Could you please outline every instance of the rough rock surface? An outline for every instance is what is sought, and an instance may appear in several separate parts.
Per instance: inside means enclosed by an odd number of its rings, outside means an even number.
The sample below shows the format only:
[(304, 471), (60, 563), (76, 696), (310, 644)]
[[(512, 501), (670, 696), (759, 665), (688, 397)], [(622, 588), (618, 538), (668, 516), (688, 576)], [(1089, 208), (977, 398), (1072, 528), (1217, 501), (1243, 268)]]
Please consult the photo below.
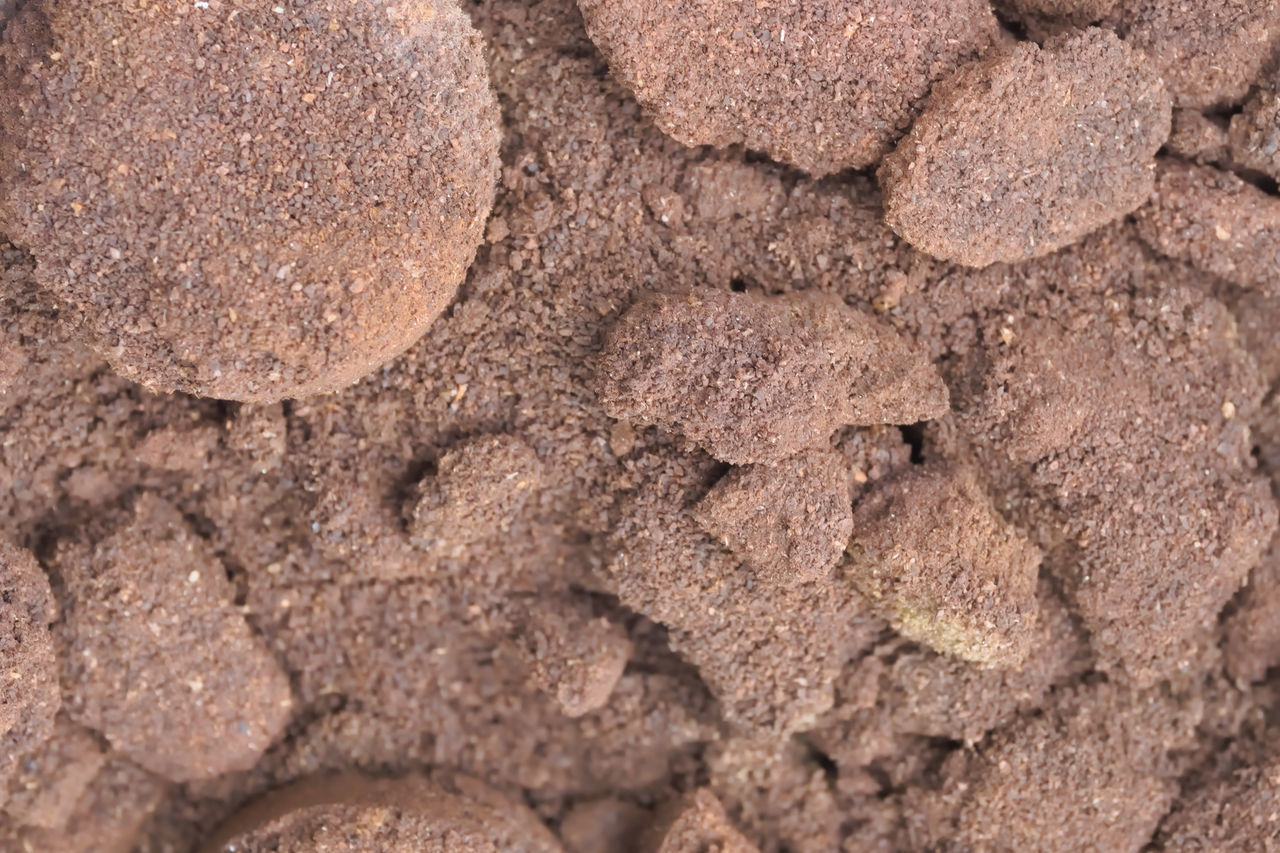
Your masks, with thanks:
[(58, 570), (68, 592), (63, 632), (68, 652), (64, 661), (68, 712), (74, 720), (103, 734), (115, 749), (144, 768), (178, 782), (203, 779), (252, 766), (291, 720), (293, 705), (288, 678), (233, 605), (235, 594), (222, 563), (190, 528), (175, 507), (146, 494), (138, 499), (133, 520), (90, 544), (66, 546), (58, 555)]
[(923, 813), (954, 813), (954, 835), (927, 839), (963, 850), (1037, 850), (1053, 853), (1084, 850), (1140, 851), (1175, 797), (1180, 769), (1175, 753), (1192, 743), (1201, 709), (1159, 692), (1135, 692), (1106, 683), (1065, 692), (1040, 717), (1029, 717), (996, 734), (974, 750), (955, 753), (944, 765), (939, 793), (922, 797)]
[(1161, 83), (1142, 58), (1107, 30), (1093, 28), (1049, 40), (1042, 48), (1030, 42), (992, 54), (936, 87), (911, 130), (880, 166), (887, 221), (907, 242), (931, 255), (975, 267), (1024, 260), (1053, 252), (1139, 207), (1152, 192), (1154, 155), (1170, 134), (1170, 100)]
[(1192, 790), (1165, 820), (1161, 828), (1162, 844), (1159, 849), (1165, 853), (1187, 853), (1211, 850), (1250, 850), (1269, 853), (1280, 848), (1280, 764), (1273, 749), (1257, 748), (1250, 761), (1236, 766)]
[(709, 850), (718, 853), (759, 853), (758, 848), (732, 826), (722, 805), (710, 790), (703, 788), (692, 793), (683, 801), (672, 806), (673, 816), (667, 825), (656, 828), (654, 835), (661, 841), (643, 850), (655, 853), (702, 853)]
[[(29, 3), (6, 29), (0, 55), (5, 134), (0, 139), (0, 175), (7, 187), (0, 206), (1, 229), (36, 256), (38, 281), (85, 321), (80, 331), (118, 372), (149, 387), (230, 399), (274, 400), (341, 388), (377, 368), (415, 342), (450, 302), (482, 238), (498, 163), (498, 120), (477, 34), (461, 10), (448, 0), (367, 0), (315, 3), (292, 0), (248, 10), (222, 1), (202, 7), (170, 0), (127, 11), (109, 1)], [(375, 63), (379, 85), (366, 85), (363, 68)]]
[(1280, 5), (1274, 0), (1206, 0), (1190, 3), (1179, 0), (1120, 0), (1105, 21), (1136, 49), (1146, 55), (1154, 72), (1163, 78), (1178, 107), (1201, 109), (1217, 108), (1240, 102), (1273, 57), (1280, 42)]
[(901, 634), (944, 654), (987, 666), (1019, 666), (1033, 646), (1039, 607), (1036, 590), (1041, 554), (1036, 546), (1000, 517), (972, 471), (962, 467), (928, 466), (909, 470), (871, 490), (855, 507), (848, 559), (842, 572), (872, 602), (873, 608)]
[(392, 850), (411, 850), (426, 853), (563, 853), (560, 844), (531, 811), (477, 781), (461, 775), (438, 773), (430, 777), (412, 776), (400, 779), (374, 779), (352, 774), (321, 775), (299, 781), (246, 806), (201, 849), (206, 853), (303, 853), (322, 850), (376, 853)]
[(579, 0), (589, 34), (609, 61), (614, 74), (632, 91), (662, 130), (686, 145), (744, 145), (819, 176), (875, 163), (910, 123), (930, 86), (998, 40), (998, 25), (987, 4), (973, 0), (894, 0), (888, 3), (863, 0), (822, 7), (803, 3), (755, 6), (700, 0), (689, 2), (630, 0)]
[(909, 341), (878, 320), (825, 295), (804, 293), (773, 297), (700, 289), (681, 294), (653, 294), (629, 310), (609, 333), (600, 358), (598, 385), (603, 408), (615, 419), (634, 425), (657, 424), (703, 446), (716, 458), (736, 464), (777, 462), (799, 451), (826, 445), (834, 431), (844, 425), (909, 424), (939, 416), (947, 411), (947, 392), (935, 369)]
[(1242, 287), (1257, 289), (1275, 289), (1276, 271), (1280, 266), (1280, 200), (1247, 183), (1228, 171), (1164, 159), (1160, 164), (1155, 192), (1150, 202), (1138, 215), (1139, 233), (1152, 248), (1164, 255), (1188, 262), (1197, 268), (1228, 280)]
[(772, 465), (756, 465), (733, 469), (715, 484), (694, 510), (694, 517), (701, 528), (740, 558), (764, 584), (791, 585), (824, 578), (841, 558), (852, 532), (852, 515), (849, 496), (849, 474), (841, 457), (834, 452), (813, 451), (802, 453)]
[(1280, 74), (1261, 84), (1246, 103), (1242, 111), (1231, 119), (1229, 135), (1232, 158), (1241, 166), (1261, 172), (1280, 182)]
[[(1265, 386), (1228, 310), (1176, 268), (1154, 260), (1123, 230), (1089, 239), (1087, 247), (1030, 264), (981, 274), (991, 287), (999, 282), (1009, 295), (972, 332), (982, 340), (952, 367), (952, 383), (967, 390), (955, 418), (964, 443), (975, 450), (997, 504), (1045, 546), (1045, 563), (1082, 619), (1103, 670), (1122, 670), (1147, 684), (1189, 664), (1186, 642), (1210, 627), (1268, 547), (1277, 518), (1268, 483), (1256, 474), (1249, 424), (1258, 413)], [(1028, 297), (1018, 292), (1044, 278), (1073, 281), (1071, 290)]]
[(21, 756), (39, 747), (54, 732), (54, 720), (61, 704), (57, 655), (50, 627), (59, 617), (46, 575), (30, 553), (0, 538), (0, 641), (0, 807), (7, 796), (7, 782)]

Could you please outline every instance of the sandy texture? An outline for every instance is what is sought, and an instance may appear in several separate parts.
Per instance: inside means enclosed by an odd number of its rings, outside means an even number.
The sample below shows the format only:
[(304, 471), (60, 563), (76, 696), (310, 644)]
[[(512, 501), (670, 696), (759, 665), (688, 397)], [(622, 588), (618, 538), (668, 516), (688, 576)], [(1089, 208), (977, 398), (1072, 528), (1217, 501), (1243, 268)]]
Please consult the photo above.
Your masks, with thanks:
[(741, 144), (818, 176), (873, 164), (909, 126), (930, 86), (998, 40), (998, 25), (986, 3), (967, 0), (867, 2), (863, 0), (827, 7), (797, 2), (760, 8), (702, 0), (695, 2), (628, 0), (580, 0), (579, 5), (592, 39), (609, 61), (611, 70), (634, 94), (661, 129), (683, 144), (725, 146)]
[(1161, 161), (1156, 194), (1138, 216), (1139, 232), (1147, 243), (1162, 254), (1189, 262), (1196, 267), (1249, 289), (1273, 291), (1280, 258), (1280, 201), (1245, 182), (1232, 173), (1208, 167), (1200, 167), (1174, 160)]
[(1170, 133), (1170, 102), (1158, 75), (1133, 51), (1109, 31), (1095, 28), (1051, 39), (1042, 49), (1029, 42), (994, 54), (958, 72), (935, 89), (911, 131), (879, 168), (889, 224), (910, 243), (928, 254), (976, 267), (1023, 260), (1051, 253), (1137, 208), (1151, 194), (1153, 157)]
[(1207, 0), (1191, 4), (1177, 0), (1120, 0), (1105, 21), (1136, 49), (1148, 56), (1153, 70), (1162, 77), (1177, 107), (1204, 109), (1239, 103), (1272, 60), (1280, 43), (1280, 5), (1274, 0)]
[(414, 342), (449, 303), (481, 239), (497, 165), (497, 115), (476, 35), (455, 5), (434, 0), (296, 3), (248, 11), (222, 0), (198, 7), (172, 0), (129, 12), (108, 1), (82, 4), (51, 0), (29, 5), (7, 29), (0, 59), (6, 132), (0, 143), (6, 184), (0, 223), (38, 259), (38, 282), (86, 320), (82, 333), (118, 372), (149, 387), (230, 399), (273, 400), (340, 388), (382, 365)]
[(600, 358), (599, 394), (609, 415), (628, 424), (660, 425), (706, 447), (715, 458), (737, 464), (777, 462), (799, 451), (824, 445), (836, 429), (845, 425), (909, 424), (938, 417), (947, 411), (947, 392), (934, 369), (922, 357), (921, 351), (889, 327), (835, 299), (807, 294), (770, 298), (705, 289), (683, 294), (655, 294), (630, 309), (610, 332)]
[(985, 666), (1020, 666), (1032, 648), (1039, 608), (1035, 590), (1041, 556), (1038, 548), (999, 516), (973, 471), (961, 467), (931, 466), (913, 469), (872, 490), (856, 504), (844, 574), (899, 633), (938, 652)]
[(0, 603), (0, 658), (4, 663), (4, 674), (0, 678), (0, 806), (7, 797), (8, 778), (17, 770), (18, 759), (25, 753), (37, 748), (53, 733), (55, 716), (61, 704), (58, 682), (58, 661), (50, 626), (59, 616), (46, 576), (31, 554), (0, 539), (0, 588), (4, 590)]
[[(451, 309), (403, 354), (340, 393), (254, 406), (151, 392), (118, 375), (84, 344), (79, 317), (37, 283), (32, 256), (0, 239), (0, 529), (49, 576), (55, 639), (79, 635), (81, 601), (122, 627), (57, 648), (67, 711), (51, 739), (25, 754), (0, 823), (0, 850), (189, 853), (274, 791), (333, 774), (441, 779), (442, 767), (477, 780), (530, 821), (525, 839), (555, 834), (569, 853), (623, 852), (704, 788), (723, 808), (694, 811), (691, 824), (769, 853), (976, 848), (1132, 849), (1162, 843), (1166, 814), (1253, 761), (1241, 744), (1274, 742), (1278, 702), (1266, 603), (1279, 452), (1280, 313), (1273, 288), (1227, 280), (1145, 242), (1127, 216), (1046, 257), (974, 270), (916, 251), (883, 221), (884, 198), (868, 171), (816, 179), (750, 151), (685, 148), (652, 124), (594, 47), (572, 0), (483, 0), (469, 5), (504, 119), (500, 180), (481, 246)], [(984, 668), (905, 637), (878, 615), (822, 533), (903, 483), (957, 469), (973, 472), (976, 493), (942, 476), (936, 492), (986, 496), (961, 503), (958, 543), (1021, 542), (1041, 555), (1033, 597), (1003, 598), (1038, 610), (1021, 664)], [(758, 408), (731, 382), (709, 393), (702, 372), (735, 360), (805, 391)], [(235, 722), (269, 722), (260, 701), (284, 684), (291, 701), (268, 748), (235, 737)], [(246, 767), (176, 785), (141, 768), (143, 736), (159, 719), (167, 736), (146, 739), (149, 755), (189, 770)], [(638, 377), (658, 403), (621, 419), (604, 386)], [(916, 510), (872, 526), (917, 545), (931, 533)], [(383, 808), (357, 806), (358, 832), (416, 826)], [(630, 368), (683, 352), (695, 363), (672, 379)], [(692, 293), (703, 302), (653, 323), (647, 305)], [(759, 425), (798, 424), (776, 433), (799, 448), (771, 459)], [(161, 701), (149, 705), (114, 685), (131, 670)], [(86, 727), (77, 679), (91, 685), (102, 716)], [(87, 681), (82, 649), (99, 650), (121, 640)], [(325, 823), (339, 848), (352, 830), (347, 814)], [(764, 576), (762, 550), (799, 575)], [(255, 697), (239, 689), (255, 673), (265, 675)], [(202, 677), (204, 705), (192, 701), (191, 676)], [(629, 327), (633, 347), (608, 350)], [(478, 797), (449, 787), (450, 803)]]
[(223, 567), (173, 506), (146, 496), (136, 506), (134, 519), (90, 546), (68, 546), (58, 556), (58, 570), (67, 587), (69, 603), (63, 628), (67, 645), (68, 710), (73, 719), (104, 734), (115, 749), (151, 771), (181, 783), (250, 768), (282, 732), (294, 708), (287, 677), (233, 607), (234, 593)]
[(216, 833), (216, 837), (201, 848), (208, 853), (305, 853), (327, 851), (357, 853), (380, 853), (392, 850), (412, 850), (424, 853), (562, 853), (562, 848), (532, 813), (475, 780), (442, 772), (430, 778), (372, 779), (352, 774), (313, 777), (274, 792), (251, 804)]

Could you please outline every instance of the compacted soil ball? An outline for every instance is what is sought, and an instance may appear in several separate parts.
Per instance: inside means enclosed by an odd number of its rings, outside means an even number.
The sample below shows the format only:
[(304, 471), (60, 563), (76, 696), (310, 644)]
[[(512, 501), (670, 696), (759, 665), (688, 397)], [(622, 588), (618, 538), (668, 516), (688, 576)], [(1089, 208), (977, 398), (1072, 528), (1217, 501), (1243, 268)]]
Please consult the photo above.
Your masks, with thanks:
[(632, 0), (578, 0), (591, 37), (609, 61), (614, 74), (628, 86), (662, 130), (685, 145), (745, 145), (817, 175), (870, 165), (878, 160), (907, 126), (933, 83), (990, 45), (998, 36), (998, 24), (987, 3), (976, 0), (861, 0), (838, 3), (744, 4), (702, 0), (691, 2)]
[(438, 774), (430, 778), (415, 776), (398, 779), (372, 779), (351, 773), (308, 778), (272, 793), (246, 807), (215, 834), (213, 840), (202, 849), (206, 853), (378, 853), (411, 849), (420, 853), (562, 853), (562, 847), (532, 812), (475, 780), (451, 774)]
[(139, 498), (133, 522), (90, 546), (77, 544), (61, 548), (58, 566), (66, 586), (68, 603), (63, 628), (69, 648), (65, 675), (68, 686), (68, 710), (74, 720), (104, 734), (114, 748), (147, 769), (180, 783), (250, 768), (290, 722), (293, 706), (288, 678), (233, 604), (234, 592), (224, 567), (206, 542), (194, 534), (176, 508), (152, 496)]
[(133, 8), (108, 0), (50, 0), (26, 6), (6, 29), (0, 55), (1, 178), (7, 187), (0, 211), (3, 230), (37, 257), (37, 280), (84, 320), (83, 333), (120, 374), (150, 387), (229, 399), (272, 400), (341, 388), (413, 344), (450, 301), (476, 250), (493, 197), (498, 145), (497, 113), (477, 33), (451, 0), (283, 0), (278, 4), (157, 2)]
[(937, 257), (980, 268), (995, 262), (1015, 262), (1055, 252), (1142, 205), (1153, 189), (1153, 156), (1170, 133), (1171, 103), (1157, 74), (1111, 32), (1096, 28), (1050, 40), (1043, 48), (1026, 42), (965, 69), (936, 89), (907, 137), (882, 164), (879, 174), (884, 190), (887, 222), (911, 245)]

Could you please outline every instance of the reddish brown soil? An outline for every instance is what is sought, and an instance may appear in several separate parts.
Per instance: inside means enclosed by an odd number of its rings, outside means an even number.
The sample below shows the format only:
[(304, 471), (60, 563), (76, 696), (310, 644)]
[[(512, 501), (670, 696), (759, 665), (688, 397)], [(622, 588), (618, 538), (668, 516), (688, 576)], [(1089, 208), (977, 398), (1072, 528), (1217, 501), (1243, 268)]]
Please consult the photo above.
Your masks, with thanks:
[(225, 0), (198, 6), (169, 0), (126, 12), (109, 2), (44, 0), (20, 14), (0, 55), (5, 133), (0, 138), (0, 178), (9, 185), (0, 208), (0, 227), (36, 256), (38, 281), (85, 321), (82, 333), (118, 372), (151, 388), (246, 400), (274, 400), (341, 388), (393, 358), (414, 342), (449, 303), (482, 237), (497, 166), (497, 114), (485, 77), (480, 40), (454, 4), (432, 0), (307, 3), (288, 15), (264, 6), (251, 12)]
[[(1280, 624), (1274, 491), (1280, 484), (1280, 278), (1272, 246), (1275, 188), (1264, 169), (1267, 82), (1253, 18), (1267, 3), (1206, 4), (1194, 20), (1159, 2), (1002, 4), (1054, 35), (1038, 50), (997, 32), (984, 4), (881, 3), (894, 14), (834, 26), (812, 9), (756, 13), (737, 51), (637, 54), (646, 35), (620, 15), (647, 12), (691, 46), (738, 42), (660, 4), (584, 3), (585, 24), (572, 0), (483, 0), (465, 7), (479, 35), (440, 0), (454, 48), (433, 52), (468, 88), (453, 101), (406, 102), (447, 82), (404, 73), (407, 33), (377, 26), (335, 48), (305, 17), (329, 0), (245, 12), (245, 34), (300, 45), (251, 73), (223, 47), (240, 37), (221, 0), (179, 14), (218, 14), (203, 43), (181, 28), (132, 28), (185, 53), (161, 65), (154, 45), (98, 37), (123, 20), (119, 5), (72, 20), (70, 0), (37, 0), (77, 48), (28, 57), (49, 97), (31, 101), (19, 136), (87, 159), (48, 159), (0, 187), (1, 207), (25, 206), (0, 247), (0, 621), (0, 851), (186, 853), (233, 838), (243, 850), (438, 844), (442, 826), (460, 849), (582, 853), (828, 853), (832, 851), (1193, 849), (1194, 844), (1265, 846), (1273, 803)], [(467, 211), (440, 220), (435, 197), (383, 197), (383, 223), (417, 210), (413, 247), (371, 253), (368, 233), (322, 246), (332, 260), (383, 270), (423, 251), (452, 272), (435, 323), (401, 355), (361, 363), (362, 380), (333, 394), (249, 404), (147, 390), (102, 335), (123, 317), (67, 293), (150, 294), (145, 279), (71, 276), (66, 270), (108, 265), (111, 228), (186, 207), (89, 209), (86, 180), (45, 187), (50, 209), (38, 212), (39, 182), (153, 149), (128, 137), (123, 106), (100, 135), (51, 128), (54, 112), (85, 122), (113, 98), (74, 100), (99, 57), (136, 56), (146, 74), (207, 63), (190, 107), (159, 86), (153, 103), (183, 116), (219, 115), (218, 85), (253, 89), (273, 73), (328, 76), (332, 49), (362, 66), (359, 96), (397, 107), (380, 113), (293, 104), (246, 174), (289, 161), (317, 108), (332, 120), (315, 144), (397, 151), (396, 116), (471, 126), (425, 147), (471, 190)], [(972, 105), (966, 135), (894, 160), (947, 165), (919, 193), (944, 253), (902, 226), (901, 182), (883, 194), (871, 172), (904, 135), (956, 114), (936, 105)], [(352, 379), (316, 353), (407, 328), (389, 315), (304, 342), (293, 381)], [(974, 174), (1017, 178), (1030, 162), (1046, 173), (991, 211), (952, 203)], [(271, 307), (260, 330), (309, 324), (329, 297), (277, 304), (254, 277), (234, 280)], [(135, 363), (182, 376), (150, 383), (209, 392), (206, 359)], [(232, 259), (186, 219), (166, 227), (178, 249)], [(480, 54), (504, 119), (500, 153), (484, 102)], [(9, 25), (4, 63), (44, 45)], [(173, 310), (162, 319), (208, 333), (213, 314)], [(736, 84), (727, 67), (763, 100), (720, 109)], [(785, 54), (756, 48), (791, 17)], [(491, 216), (483, 220), (492, 155), (502, 162)], [(405, 174), (370, 170), (360, 200)], [(818, 74), (792, 91), (778, 73), (801, 64)], [(862, 165), (818, 181), (759, 152), (822, 172)], [(682, 147), (674, 121), (718, 148)], [(657, 67), (700, 85), (660, 88)], [(1078, 27), (1100, 16), (1127, 41)], [(147, 174), (113, 172), (101, 186), (125, 186)], [(200, 192), (208, 175), (194, 167), (178, 177)]]

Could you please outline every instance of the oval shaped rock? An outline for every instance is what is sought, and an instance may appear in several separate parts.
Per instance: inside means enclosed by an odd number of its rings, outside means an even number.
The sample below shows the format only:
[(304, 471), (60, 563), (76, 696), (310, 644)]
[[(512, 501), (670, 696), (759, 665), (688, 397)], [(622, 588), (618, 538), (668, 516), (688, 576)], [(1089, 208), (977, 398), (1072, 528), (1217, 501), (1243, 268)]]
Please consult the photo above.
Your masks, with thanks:
[(1170, 133), (1171, 103), (1158, 76), (1112, 33), (1097, 28), (1051, 40), (1042, 49), (1029, 42), (963, 70), (935, 92), (909, 134), (882, 165), (879, 174), (885, 195), (886, 220), (905, 240), (931, 255), (978, 268), (997, 262), (1015, 262), (1051, 253), (1139, 207), (1152, 193), (1154, 155)]
[(975, 0), (860, 0), (836, 3), (742, 4), (703, 0), (578, 0), (590, 36), (608, 60), (613, 71), (651, 115), (659, 128), (684, 145), (744, 145), (817, 175), (874, 164), (908, 126), (933, 83), (993, 43), (1000, 27), (986, 2)]
[(393, 358), (417, 340), (451, 300), (480, 242), (492, 201), (498, 163), (498, 116), (478, 35), (457, 5), (447, 0), (282, 0), (277, 4), (158, 2), (130, 8), (108, 0), (53, 0), (26, 6), (6, 29), (0, 57), (1, 178), (8, 188), (0, 207), (1, 228), (36, 256), (38, 281), (80, 317), (89, 342), (122, 375), (157, 390), (266, 402), (341, 388)]

